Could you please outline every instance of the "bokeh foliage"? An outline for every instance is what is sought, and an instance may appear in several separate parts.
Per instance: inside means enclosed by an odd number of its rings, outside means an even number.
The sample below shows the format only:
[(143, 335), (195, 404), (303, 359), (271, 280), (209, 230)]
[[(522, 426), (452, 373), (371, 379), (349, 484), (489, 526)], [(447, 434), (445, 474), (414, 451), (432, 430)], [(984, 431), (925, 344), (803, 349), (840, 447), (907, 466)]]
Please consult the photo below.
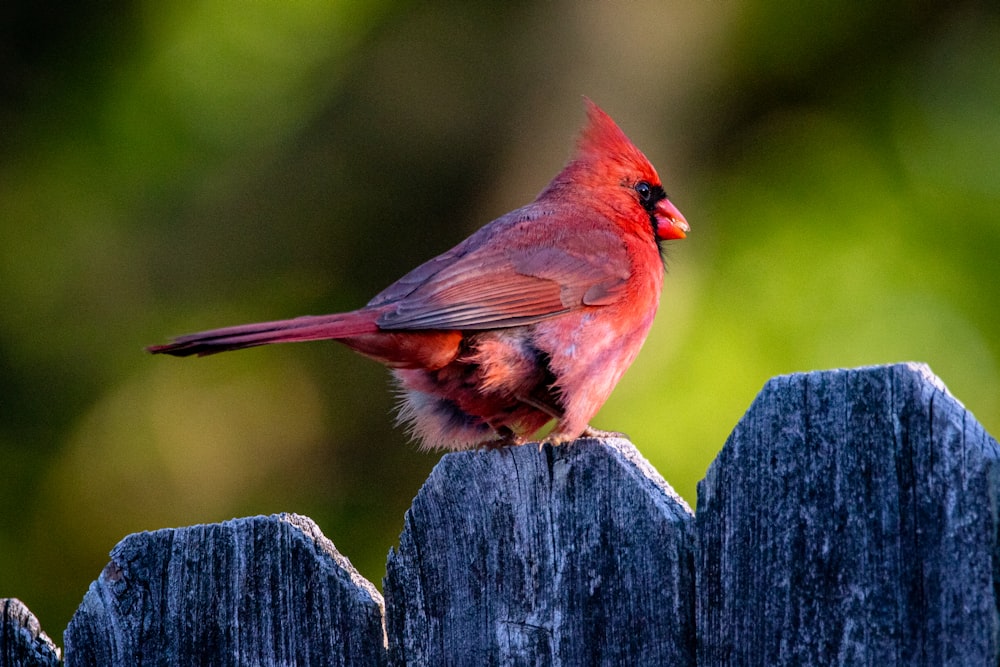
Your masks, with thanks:
[(80, 4), (68, 9), (21, 1), (3, 11), (0, 164), (0, 497), (0, 595), (21, 597), (57, 635), (115, 543), (129, 532), (287, 510), (309, 514), (365, 575), (378, 583), (407, 506), (438, 455), (420, 454), (392, 424), (392, 398), (383, 369), (332, 344), (295, 345), (187, 361), (148, 357), (141, 348), (173, 334), (228, 324), (355, 308), (402, 273), (454, 244), (482, 223), (529, 200), (562, 165), (582, 118), (582, 93), (601, 104), (659, 167), (672, 198), (693, 224), (690, 238), (669, 248), (666, 290), (655, 332), (594, 425), (626, 431), (679, 492), (693, 502), (696, 482), (764, 381), (783, 372), (910, 360), (926, 361), (993, 434), (1000, 432), (1000, 61), (1000, 10), (991, 3), (874, 2), (862, 5), (760, 1), (584, 3), (178, 2)]

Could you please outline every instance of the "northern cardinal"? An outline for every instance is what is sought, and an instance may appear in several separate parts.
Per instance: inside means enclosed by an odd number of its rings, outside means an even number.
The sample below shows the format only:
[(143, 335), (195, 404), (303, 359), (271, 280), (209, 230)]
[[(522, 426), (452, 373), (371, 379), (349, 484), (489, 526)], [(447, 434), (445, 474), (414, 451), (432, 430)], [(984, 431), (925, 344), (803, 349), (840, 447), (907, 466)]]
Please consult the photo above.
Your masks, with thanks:
[(403, 391), (398, 422), (406, 422), (424, 449), (462, 449), (521, 444), (553, 418), (557, 423), (543, 442), (557, 445), (585, 436), (609, 435), (587, 425), (637, 355), (653, 322), (663, 284), (662, 242), (684, 238), (690, 226), (669, 200), (653, 167), (606, 113), (586, 98), (588, 119), (573, 157), (533, 202), (490, 222), (454, 248), (412, 270), (357, 311), (222, 328), (184, 336), (147, 350), (176, 356), (203, 355), (273, 343), (333, 339), (389, 367)]

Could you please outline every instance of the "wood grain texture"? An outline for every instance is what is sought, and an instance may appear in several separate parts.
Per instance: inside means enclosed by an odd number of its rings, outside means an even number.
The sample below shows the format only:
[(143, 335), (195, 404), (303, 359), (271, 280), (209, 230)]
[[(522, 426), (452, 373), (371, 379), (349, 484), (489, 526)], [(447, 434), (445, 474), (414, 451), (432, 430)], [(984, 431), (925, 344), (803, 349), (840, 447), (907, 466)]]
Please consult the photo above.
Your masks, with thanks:
[[(448, 454), (442, 458), (408, 510), (400, 543), (387, 562), (385, 632), (382, 599), (306, 517), (281, 515), (130, 535), (113, 550), (111, 561), (86, 595), (64, 636), (66, 665), (212, 664), (385, 665), (693, 665), (877, 665), (971, 665), (1000, 663), (1000, 464), (1000, 447), (924, 365), (899, 365), (781, 376), (768, 382), (733, 432), (700, 485), (697, 518), (628, 441), (616, 439), (587, 440), (556, 448), (531, 446)], [(0, 601), (0, 665), (57, 665), (58, 653), (29, 611), (16, 600)]]
[(581, 440), (558, 448), (533, 446), (448, 454), (441, 459), (407, 513), (399, 548), (390, 553), (384, 585), (391, 665), (694, 665), (693, 596), (693, 518), (689, 508), (627, 440)]
[(999, 622), (996, 591), (998, 567), (998, 445), (925, 365), (899, 365), (778, 377), (768, 382), (733, 432), (699, 488), (697, 528), (699, 665), (974, 665), (997, 664)]
[(130, 535), (116, 546), (105, 569), (89, 589), (65, 634), (66, 664), (103, 666), (134, 665), (382, 665), (386, 662), (381, 596), (328, 541), (310, 519), (290, 513)]
[(59, 651), (49, 637), (41, 630), (38, 620), (20, 600), (13, 598), (2, 598), (0, 602), (0, 667), (54, 667), (61, 664)]

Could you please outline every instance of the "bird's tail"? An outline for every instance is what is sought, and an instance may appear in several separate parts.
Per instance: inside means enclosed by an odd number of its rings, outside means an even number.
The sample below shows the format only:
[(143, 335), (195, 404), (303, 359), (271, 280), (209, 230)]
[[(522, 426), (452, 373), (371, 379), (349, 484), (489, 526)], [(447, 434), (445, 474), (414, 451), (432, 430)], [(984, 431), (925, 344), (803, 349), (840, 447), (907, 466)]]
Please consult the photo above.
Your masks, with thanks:
[(146, 350), (154, 354), (168, 354), (180, 357), (194, 355), (203, 356), (228, 351), (275, 343), (296, 342), (329, 339), (338, 339), (378, 332), (375, 321), (379, 313), (366, 309), (344, 313), (319, 316), (306, 316), (285, 320), (226, 327), (178, 337), (168, 344), (151, 346)]

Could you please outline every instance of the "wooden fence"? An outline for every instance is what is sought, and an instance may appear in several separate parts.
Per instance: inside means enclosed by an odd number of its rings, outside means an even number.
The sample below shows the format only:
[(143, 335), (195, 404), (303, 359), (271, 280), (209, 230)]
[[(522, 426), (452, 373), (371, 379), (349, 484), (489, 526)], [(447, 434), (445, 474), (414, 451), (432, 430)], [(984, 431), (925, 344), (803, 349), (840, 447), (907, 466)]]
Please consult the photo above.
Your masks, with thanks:
[[(108, 565), (86, 593), (64, 636), (65, 665), (793, 665), (996, 665), (1000, 656), (999, 446), (924, 365), (900, 365), (782, 376), (768, 381), (700, 483), (697, 513), (693, 513), (627, 440), (584, 441), (561, 448), (528, 447), (448, 454), (441, 459), (408, 510), (399, 548), (389, 554), (383, 599), (306, 517), (286, 514), (130, 535), (114, 548)], [(59, 665), (59, 653), (28, 610), (14, 599), (0, 607), (0, 665)]]

